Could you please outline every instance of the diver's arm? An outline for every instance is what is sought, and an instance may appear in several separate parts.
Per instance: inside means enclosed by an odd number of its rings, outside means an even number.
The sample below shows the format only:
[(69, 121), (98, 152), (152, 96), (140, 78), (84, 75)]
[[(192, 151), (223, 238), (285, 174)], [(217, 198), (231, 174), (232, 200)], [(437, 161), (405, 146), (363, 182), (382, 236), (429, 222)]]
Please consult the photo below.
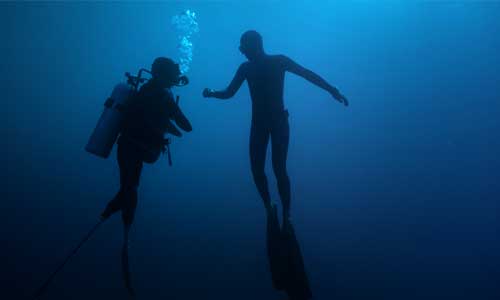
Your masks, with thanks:
[(348, 102), (346, 98), (341, 94), (337, 88), (331, 85), (325, 80), (320, 76), (309, 69), (305, 68), (286, 56), (281, 56), (284, 62), (285, 70), (295, 74), (302, 77), (310, 82), (323, 89), (330, 93), (336, 100), (342, 103), (347, 106)]
[(182, 133), (171, 123), (170, 119), (167, 119), (165, 126), (166, 132), (175, 136), (180, 137), (182, 136)]
[(166, 99), (166, 108), (168, 112), (168, 118), (164, 121), (166, 121), (165, 126), (167, 131), (177, 136), (181, 136), (181, 134), (178, 130), (170, 121), (170, 119), (174, 121), (176, 125), (184, 131), (188, 132), (192, 131), (192, 127), (189, 121), (183, 113), (177, 103), (173, 101), (173, 97), (171, 94), (167, 94)]
[(192, 130), (192, 126), (188, 119), (187, 118), (182, 112), (178, 106), (177, 109), (174, 113), (172, 117), (173, 120), (178, 127), (187, 132), (191, 132)]
[(242, 64), (238, 69), (233, 79), (229, 85), (225, 90), (220, 91), (216, 91), (206, 88), (204, 89), (203, 94), (204, 97), (208, 98), (212, 97), (220, 99), (228, 99), (234, 96), (241, 86), (246, 77), (245, 74), (244, 68), (244, 64)]

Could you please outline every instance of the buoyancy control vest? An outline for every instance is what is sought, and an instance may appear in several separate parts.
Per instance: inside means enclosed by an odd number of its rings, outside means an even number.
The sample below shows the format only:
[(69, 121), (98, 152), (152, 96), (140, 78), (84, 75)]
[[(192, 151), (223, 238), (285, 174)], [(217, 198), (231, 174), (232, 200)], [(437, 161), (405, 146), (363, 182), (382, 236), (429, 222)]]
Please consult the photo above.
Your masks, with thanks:
[[(143, 72), (151, 74), (147, 69), (141, 69), (136, 77), (126, 72), (127, 83), (120, 83), (115, 86), (110, 97), (105, 102), (104, 109), (90, 138), (85, 148), (89, 152), (103, 158), (107, 158), (120, 135), (118, 142), (132, 143), (144, 150), (144, 162), (151, 163), (155, 162), (162, 151), (167, 151), (169, 164), (172, 165), (169, 145), (171, 140), (163, 137), (166, 132), (176, 136), (181, 136), (180, 132), (170, 121), (173, 115), (180, 112), (178, 105), (179, 97), (174, 101), (174, 96), (171, 90), (162, 88), (153, 79), (143, 84), (147, 80), (141, 77)], [(175, 81), (175, 86), (182, 86), (187, 85), (189, 81), (187, 77), (182, 75)]]

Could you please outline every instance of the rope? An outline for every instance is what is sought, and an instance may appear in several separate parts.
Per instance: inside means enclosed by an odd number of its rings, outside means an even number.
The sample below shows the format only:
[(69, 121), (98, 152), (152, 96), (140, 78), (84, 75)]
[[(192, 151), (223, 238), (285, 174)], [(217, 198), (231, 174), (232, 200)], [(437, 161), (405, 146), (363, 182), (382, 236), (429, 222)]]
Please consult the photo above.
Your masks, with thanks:
[(73, 249), (70, 253), (48, 278), (40, 288), (36, 292), (33, 299), (39, 299), (46, 291), (48, 287), (58, 273), (60, 272), (73, 256), (75, 256), (81, 247), (89, 240), (99, 227), (106, 219), (100, 219), (98, 223), (94, 225), (91, 229), (83, 238), (77, 246), (77, 247)]

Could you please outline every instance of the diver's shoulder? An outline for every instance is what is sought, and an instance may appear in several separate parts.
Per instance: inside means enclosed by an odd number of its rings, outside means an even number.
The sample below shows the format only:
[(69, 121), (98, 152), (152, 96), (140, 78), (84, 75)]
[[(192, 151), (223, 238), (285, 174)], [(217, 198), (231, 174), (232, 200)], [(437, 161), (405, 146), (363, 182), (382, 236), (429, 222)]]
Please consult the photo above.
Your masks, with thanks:
[(250, 67), (251, 63), (250, 61), (246, 61), (241, 63), (239, 68), (241, 69), (245, 69), (248, 68), (249, 65)]
[(141, 86), (139, 89), (140, 92), (147, 92), (161, 89), (157, 83), (153, 80), (149, 80), (142, 85)]
[(271, 55), (271, 58), (270, 58), (273, 63), (282, 66), (286, 66), (290, 63), (290, 59), (288, 56), (281, 54), (277, 54), (275, 55)]
[(244, 75), (247, 74), (248, 70), (251, 65), (251, 63), (250, 61), (246, 61), (242, 63), (241, 63), (237, 71), (237, 73)]
[(269, 55), (269, 57), (270, 59), (282, 61), (290, 59), (285, 55), (283, 54), (275, 54), (273, 55)]
[(139, 88), (137, 95), (142, 98), (149, 98), (154, 99), (158, 98), (159, 99), (164, 98), (170, 96), (171, 92), (157, 84), (151, 80), (149, 80)]

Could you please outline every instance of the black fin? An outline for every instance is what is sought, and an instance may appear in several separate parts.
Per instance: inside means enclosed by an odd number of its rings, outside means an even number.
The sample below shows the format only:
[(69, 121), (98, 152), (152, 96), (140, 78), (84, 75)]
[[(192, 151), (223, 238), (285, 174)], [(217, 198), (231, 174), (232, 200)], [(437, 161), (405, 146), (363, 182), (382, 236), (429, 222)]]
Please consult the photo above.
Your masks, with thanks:
[(124, 241), (122, 251), (122, 274), (125, 286), (131, 297), (135, 298), (135, 292), (132, 286), (131, 278), (131, 274), (129, 265), (128, 252), (128, 247), (129, 241), (128, 237), (129, 229), (128, 227), (125, 227)]
[(282, 233), (283, 235), (283, 245), (286, 249), (288, 281), (287, 284), (286, 291), (290, 298), (295, 299), (308, 299), (312, 298), (312, 294), (308, 277), (305, 268), (301, 251), (300, 246), (295, 234), (295, 231), (292, 224), (289, 224), (288, 230)]
[(270, 269), (273, 283), (273, 287), (278, 290), (284, 290), (286, 287), (286, 262), (285, 257), (283, 251), (283, 247), (282, 238), (277, 212), (276, 206), (273, 206), (272, 211), (270, 215), (268, 215), (267, 226), (267, 248), (269, 264)]

